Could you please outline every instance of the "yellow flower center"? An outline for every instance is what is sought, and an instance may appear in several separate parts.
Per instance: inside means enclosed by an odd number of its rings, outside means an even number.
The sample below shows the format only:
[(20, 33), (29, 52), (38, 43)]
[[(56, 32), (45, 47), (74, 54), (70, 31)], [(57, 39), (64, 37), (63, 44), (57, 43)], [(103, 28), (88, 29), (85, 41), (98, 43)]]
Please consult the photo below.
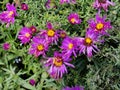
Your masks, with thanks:
[(85, 44), (87, 45), (91, 45), (93, 41), (92, 40), (92, 39), (88, 37), (86, 38), (85, 39)]
[(96, 26), (97, 30), (101, 30), (104, 26), (104, 24), (100, 23), (99, 22)]
[(73, 17), (70, 21), (73, 23), (75, 23), (75, 19)]
[(26, 33), (25, 35), (27, 38), (30, 37), (30, 33)]
[(68, 46), (69, 49), (72, 49), (73, 48), (73, 44), (71, 42)]
[(37, 49), (40, 51), (42, 51), (44, 48), (45, 47), (41, 44), (37, 46)]
[(13, 10), (12, 12), (11, 10), (8, 15), (10, 17), (14, 14)]
[(63, 63), (62, 58), (58, 57), (55, 57), (53, 60), (53, 64), (58, 67), (60, 67)]
[(50, 37), (53, 37), (55, 35), (55, 31), (51, 29), (47, 31), (47, 35)]

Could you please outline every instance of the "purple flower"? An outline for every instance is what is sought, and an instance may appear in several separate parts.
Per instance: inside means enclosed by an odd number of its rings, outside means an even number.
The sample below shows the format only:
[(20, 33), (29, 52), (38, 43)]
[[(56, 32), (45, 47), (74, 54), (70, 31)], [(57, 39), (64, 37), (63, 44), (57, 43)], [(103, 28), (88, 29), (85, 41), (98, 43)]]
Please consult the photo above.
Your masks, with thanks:
[(36, 36), (37, 37), (33, 37), (31, 46), (29, 50), (29, 53), (35, 55), (33, 56), (37, 57), (41, 55), (43, 55), (45, 58), (45, 52), (48, 51), (48, 44), (45, 39), (40, 38)]
[(112, 6), (116, 5), (114, 3), (108, 0), (95, 0), (94, 4), (93, 2), (93, 7), (95, 7), (97, 9), (101, 9), (102, 8), (106, 11), (108, 11), (108, 6), (112, 5)]
[(68, 66), (74, 68), (74, 65), (73, 65), (67, 62), (69, 61), (69, 60), (65, 58), (63, 58), (63, 54), (60, 53), (56, 51), (54, 53), (54, 57), (50, 57), (45, 63), (45, 66), (49, 68), (48, 71), (48, 72), (52, 78), (57, 79), (64, 77), (63, 76), (63, 74), (67, 73), (67, 69), (66, 66)]
[(88, 57), (92, 57), (92, 53), (95, 52), (99, 51), (96, 45), (95, 44), (100, 41), (99, 40), (98, 37), (99, 39), (98, 35), (93, 33), (89, 30), (86, 32), (86, 34), (85, 38), (80, 37), (79, 39), (78, 37), (77, 44), (79, 48), (78, 47), (79, 53), (83, 53), (86, 54), (86, 52)]
[(53, 44), (53, 43), (57, 44), (58, 38), (58, 36), (57, 31), (55, 31), (51, 23), (49, 22), (48, 21), (47, 26), (48, 30), (41, 30), (40, 36), (43, 37), (45, 37), (46, 41)]
[(34, 86), (36, 82), (35, 81), (34, 79), (30, 79), (29, 82), (32, 86)]
[(79, 86), (72, 87), (68, 87), (68, 86), (62, 89), (63, 90), (84, 90), (84, 88)]
[(45, 3), (45, 7), (48, 9), (52, 8), (56, 8), (55, 2), (51, 0), (49, 0)]
[(77, 45), (76, 46), (77, 43), (75, 39), (74, 38), (66, 37), (62, 42), (62, 47), (61, 45), (62, 52), (65, 56), (65, 58), (69, 58), (73, 53), (75, 57), (77, 57), (76, 53)]
[(70, 15), (68, 17), (68, 21), (72, 24), (80, 24), (81, 23), (81, 19), (80, 19), (78, 14), (76, 13), (70, 13)]
[(60, 0), (60, 4), (69, 3), (75, 4), (76, 2), (76, 0)]
[(3, 49), (6, 50), (8, 50), (10, 48), (10, 44), (8, 43), (4, 43), (3, 45)]
[(29, 42), (32, 36), (31, 34), (32, 34), (31, 30), (27, 27), (23, 27), (20, 31), (18, 37), (18, 39), (20, 39), (22, 44), (25, 44)]
[(7, 3), (6, 5), (7, 11), (2, 11), (4, 12), (0, 13), (0, 20), (2, 23), (6, 23), (6, 27), (9, 27), (10, 23), (14, 24), (15, 20), (15, 16), (17, 16), (16, 10), (16, 6), (15, 8), (14, 4)]
[(31, 26), (30, 29), (32, 32), (33, 33), (35, 33), (37, 30), (35, 26)]
[(67, 37), (67, 33), (63, 30), (57, 30), (57, 32), (60, 38), (66, 38)]
[(98, 33), (104, 35), (108, 33), (106, 31), (112, 28), (112, 27), (109, 21), (105, 21), (106, 17), (104, 16), (105, 17), (100, 17), (98, 13), (96, 16), (96, 20), (92, 19), (91, 19), (87, 22), (89, 23), (89, 27), (94, 33)]
[(28, 5), (26, 3), (22, 3), (21, 5), (21, 9), (25, 11), (29, 10), (28, 9)]

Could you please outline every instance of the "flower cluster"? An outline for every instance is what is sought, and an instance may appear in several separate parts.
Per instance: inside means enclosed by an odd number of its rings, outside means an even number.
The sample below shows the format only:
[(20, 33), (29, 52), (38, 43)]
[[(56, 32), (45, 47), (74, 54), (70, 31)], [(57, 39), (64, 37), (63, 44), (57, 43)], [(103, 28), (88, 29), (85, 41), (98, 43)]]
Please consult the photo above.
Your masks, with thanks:
[[(26, 26), (22, 27), (18, 34), (18, 38), (22, 44), (25, 44), (30, 43), (29, 54), (33, 55), (36, 57), (42, 56), (45, 60), (44, 65), (46, 67), (47, 71), (51, 77), (55, 79), (59, 79), (63, 77), (63, 75), (67, 73), (68, 72), (67, 67), (75, 68), (75, 67), (72, 63), (71, 65), (72, 57), (76, 57), (75, 58), (79, 55), (77, 54), (84, 54), (89, 58), (91, 58), (93, 56), (93, 52), (96, 53), (100, 50), (97, 48), (97, 44), (100, 43), (101, 43), (101, 37), (105, 35), (109, 35), (108, 32), (108, 30), (112, 28), (110, 21), (106, 21), (106, 16), (101, 17), (99, 12), (98, 14), (97, 12), (95, 19), (92, 19), (88, 20), (88, 28), (86, 28), (86, 32), (85, 37), (79, 37), (81, 36), (75, 37), (69, 37), (65, 31), (60, 29), (56, 30), (53, 26), (51, 22), (47, 22), (46, 25), (46, 29), (43, 29), (37, 32), (37, 30), (35, 26), (27, 27)], [(7, 23), (7, 28), (11, 22), (13, 25), (15, 21), (15, 17), (17, 16), (16, 7), (12, 4), (9, 3), (5, 6), (7, 7), (7, 11), (2, 11), (4, 12), (0, 13), (0, 21), (3, 23)], [(113, 3), (107, 0), (95, 0), (94, 5), (95, 8), (100, 9), (102, 8), (107, 11), (109, 5), (113, 5)], [(70, 13), (67, 18), (70, 24), (73, 25), (77, 24), (78, 25), (82, 23), (82, 21), (78, 14), (76, 13)], [(54, 50), (54, 55), (51, 57), (47, 56), (47, 52), (49, 52), (49, 47), (50, 49), (52, 45), (57, 45), (60, 50), (58, 51)], [(54, 8), (55, 6), (54, 2), (51, 2), (51, 0), (48, 0), (45, 5), (47, 9), (48, 8)], [(84, 89), (77, 86), (75, 87), (69, 88), (71, 87), (67, 87), (64, 89), (62, 90), (82, 90)], [(60, 0), (60, 4), (67, 3), (76, 3), (76, 0)], [(3, 44), (3, 50), (8, 50), (10, 47), (11, 46), (7, 43)], [(24, 10), (28, 10), (28, 8), (27, 4), (23, 3), (21, 5), (21, 9)], [(30, 81), (31, 85), (34, 85), (35, 82), (32, 80)], [(60, 43), (60, 46), (57, 44)]]

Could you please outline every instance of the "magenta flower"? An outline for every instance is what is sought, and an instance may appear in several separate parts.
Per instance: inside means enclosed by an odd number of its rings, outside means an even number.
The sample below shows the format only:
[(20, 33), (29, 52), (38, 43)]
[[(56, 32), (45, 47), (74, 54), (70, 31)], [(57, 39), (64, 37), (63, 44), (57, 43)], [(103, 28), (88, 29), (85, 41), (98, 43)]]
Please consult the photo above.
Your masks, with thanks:
[(36, 82), (35, 81), (34, 79), (30, 79), (29, 82), (32, 86), (34, 86)]
[(63, 30), (57, 30), (57, 32), (60, 38), (66, 38), (67, 37), (67, 33)]
[(55, 2), (51, 1), (53, 0), (49, 0), (45, 3), (45, 7), (48, 9), (52, 8), (56, 8)]
[(40, 38), (36, 36), (37, 37), (33, 37), (32, 42), (32, 43), (29, 50), (29, 54), (33, 54), (36, 58), (37, 57), (41, 55), (43, 55), (45, 58), (45, 52), (48, 51), (48, 44), (45, 39)]
[(95, 54), (98, 50), (99, 51), (96, 45), (95, 44), (100, 41), (99, 40), (98, 37), (99, 39), (98, 35), (93, 33), (89, 30), (86, 32), (86, 34), (85, 38), (80, 38), (82, 37), (78, 38), (78, 42), (77, 40), (78, 43), (77, 44), (79, 48), (78, 48), (80, 55), (82, 53), (86, 54), (86, 52), (88, 57), (92, 57), (92, 53), (95, 52)]
[(98, 33), (104, 35), (108, 33), (106, 31), (112, 28), (112, 27), (109, 21), (105, 21), (106, 17), (104, 16), (105, 17), (100, 17), (98, 13), (96, 16), (96, 20), (92, 19), (88, 21), (89, 25), (89, 27), (93, 32)]
[(9, 50), (10, 48), (10, 44), (8, 43), (4, 43), (3, 46), (4, 51), (5, 50)]
[(84, 88), (79, 86), (72, 87), (68, 87), (68, 86), (62, 89), (63, 90), (84, 90)]
[(80, 24), (81, 23), (81, 19), (80, 19), (78, 14), (76, 13), (71, 13), (68, 17), (68, 21), (72, 24)]
[(7, 3), (6, 5), (7, 11), (2, 11), (4, 12), (0, 13), (0, 22), (5, 23), (6, 23), (6, 27), (9, 27), (10, 23), (14, 24), (15, 20), (15, 16), (17, 16), (16, 7), (15, 8), (14, 4)]
[(69, 3), (70, 3), (70, 0), (60, 0), (60, 4)]
[(25, 11), (29, 10), (28, 9), (28, 5), (26, 3), (22, 3), (21, 5), (21, 9)]
[(45, 62), (45, 66), (49, 68), (48, 72), (52, 78), (57, 79), (64, 77), (63, 76), (63, 74), (67, 73), (67, 69), (66, 66), (68, 66), (74, 68), (74, 65), (73, 65), (67, 62), (69, 61), (69, 60), (65, 58), (63, 58), (63, 54), (60, 53), (56, 51), (54, 53), (54, 57), (51, 57)]
[(35, 26), (31, 26), (30, 29), (32, 32), (33, 33), (35, 33), (37, 30)]
[(114, 5), (114, 3), (108, 0), (95, 0), (94, 4), (93, 2), (93, 7), (97, 9), (101, 9), (102, 8), (106, 11), (108, 11), (108, 6), (112, 5), (113, 7)]
[(57, 44), (58, 38), (58, 36), (57, 31), (55, 31), (51, 23), (49, 22), (48, 21), (47, 26), (48, 30), (41, 30), (40, 36), (43, 37), (45, 37), (46, 41), (53, 44), (53, 43)]
[(77, 57), (76, 53), (77, 45), (76, 46), (77, 43), (75, 39), (74, 38), (66, 37), (62, 42), (62, 46), (61, 47), (63, 55), (64, 53), (65, 58), (69, 58), (72, 54), (76, 57)]
[(23, 27), (20, 31), (18, 37), (18, 39), (20, 39), (22, 44), (25, 44), (29, 42), (32, 36), (32, 34), (31, 30), (27, 27)]

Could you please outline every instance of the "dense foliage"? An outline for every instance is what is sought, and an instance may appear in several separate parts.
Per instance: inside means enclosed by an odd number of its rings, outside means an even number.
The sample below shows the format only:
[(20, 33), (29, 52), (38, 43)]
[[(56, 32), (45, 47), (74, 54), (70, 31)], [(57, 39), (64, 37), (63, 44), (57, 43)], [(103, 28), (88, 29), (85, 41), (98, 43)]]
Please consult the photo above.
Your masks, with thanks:
[[(21, 44), (20, 39), (19, 41), (18, 36), (20, 29), (24, 26), (25, 26), (29, 27), (33, 25), (37, 27), (37, 32), (42, 29), (46, 29), (46, 22), (51, 22), (56, 30), (59, 29), (65, 30), (69, 36), (73, 36), (77, 37), (78, 36), (83, 37), (85, 36), (86, 28), (88, 28), (88, 20), (95, 17), (98, 10), (92, 7), (94, 0), (76, 0), (76, 4), (60, 4), (58, 0), (55, 1), (56, 8), (46, 9), (45, 4), (47, 0), (24, 0), (20, 1), (26, 3), (29, 7), (29, 9), (25, 11), (21, 10), (20, 5), (19, 7), (20, 2), (17, 2), (20, 0), (15, 0), (18, 6), (17, 9), (18, 16), (15, 19), (15, 23), (10, 25), (8, 28), (5, 24), (0, 24), (0, 90), (28, 90), (26, 89), (35, 90), (61, 90), (63, 87), (68, 86), (73, 86), (77, 85), (82, 86), (87, 90), (119, 90), (120, 88), (120, 1), (118, 0), (112, 0), (115, 4), (115, 6), (110, 6), (107, 12), (103, 10), (101, 10), (101, 16), (107, 15), (107, 20), (111, 21), (112, 29), (108, 30), (109, 36), (103, 36), (104, 42), (101, 44), (98, 43), (97, 45), (100, 50), (96, 53), (94, 53), (92, 58), (88, 58), (86, 55), (82, 54), (77, 56), (77, 58), (76, 59), (73, 55), (72, 60), (73, 58), (72, 63), (75, 67), (74, 69), (72, 68), (68, 68), (68, 73), (63, 76), (63, 78), (58, 80), (52, 79), (46, 71), (46, 69), (43, 64), (44, 60), (41, 56), (36, 58), (32, 55), (28, 54), (28, 50), (30, 47), (29, 43), (25, 44)], [(81, 24), (75, 25), (70, 24), (67, 19), (68, 15), (73, 12), (74, 12), (78, 13), (82, 21)], [(0, 12), (1, 12), (7, 9), (5, 7), (8, 2), (12, 3), (14, 1), (10, 0), (2, 0), (4, 1), (0, 1)], [(48, 57), (53, 56), (54, 51), (59, 49), (56, 45), (52, 45), (49, 49), (50, 52), (47, 52)], [(8, 50), (4, 50), (2, 46), (6, 42), (10, 43), (10, 49)], [(35, 81), (35, 85), (32, 86), (28, 81), (32, 79), (36, 80)]]

